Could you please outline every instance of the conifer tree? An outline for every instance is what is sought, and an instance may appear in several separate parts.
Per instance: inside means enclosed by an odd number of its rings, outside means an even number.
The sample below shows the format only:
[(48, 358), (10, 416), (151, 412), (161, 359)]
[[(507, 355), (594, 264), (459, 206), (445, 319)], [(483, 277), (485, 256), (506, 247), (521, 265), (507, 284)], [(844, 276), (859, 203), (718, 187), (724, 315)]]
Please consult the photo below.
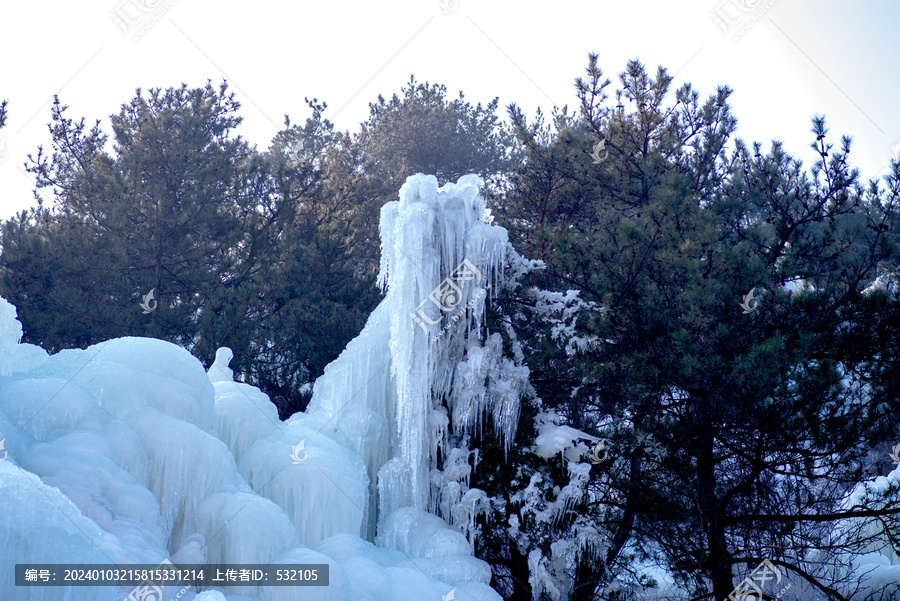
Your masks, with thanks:
[[(721, 88), (703, 103), (687, 83), (668, 101), (672, 78), (662, 68), (651, 78), (637, 60), (629, 63), (612, 107), (608, 105), (602, 73), (592, 55), (586, 80), (576, 82), (582, 111), (579, 116), (556, 115), (554, 134), (528, 122), (513, 105), (509, 113), (529, 156), (502, 208), (502, 223), (511, 229), (524, 255), (542, 259), (547, 266), (532, 282), (551, 291), (578, 290), (579, 300), (566, 320), (540, 315), (547, 293), (535, 293), (520, 325), (539, 397), (573, 426), (609, 439), (610, 460), (593, 468), (580, 502), (565, 513), (560, 525), (586, 519), (606, 536), (602, 553), (576, 552), (569, 573), (573, 599), (619, 598), (602, 592), (614, 574), (621, 578), (634, 568), (631, 558), (658, 561), (698, 598), (725, 599), (744, 575), (765, 558), (805, 585), (810, 593), (843, 600), (854, 585), (840, 568), (841, 553), (881, 547), (896, 539), (900, 497), (894, 488), (851, 509), (841, 506), (842, 499), (863, 477), (864, 460), (873, 444), (887, 439), (900, 422), (897, 412), (900, 327), (896, 282), (888, 276), (898, 257), (895, 243), (900, 195), (900, 164), (880, 184), (863, 185), (850, 165), (850, 138), (831, 142), (823, 117), (814, 119), (812, 132), (819, 159), (807, 170), (776, 142), (767, 154), (738, 140), (727, 149), (737, 123), (726, 104), (731, 90)], [(839, 541), (825, 533), (862, 516), (881, 517), (883, 528)]]
[(384, 201), (393, 200), (406, 178), (418, 172), (436, 175), (441, 186), (471, 172), (485, 177), (489, 189), (493, 189), (515, 162), (511, 133), (495, 114), (498, 102), (497, 97), (483, 107), (480, 102), (474, 106), (460, 92), (458, 98), (451, 101), (446, 98), (446, 86), (418, 82), (411, 76), (400, 97), (395, 93), (389, 102), (379, 95), (377, 102), (370, 104), (370, 118), (363, 123), (359, 138), (366, 172), (378, 188), (371, 191), (384, 196)]
[[(228, 337), (246, 317), (246, 306), (254, 288), (253, 277), (258, 265), (258, 221), (249, 189), (255, 168), (252, 149), (232, 132), (240, 121), (236, 114), (238, 106), (224, 84), (220, 87), (154, 89), (145, 95), (141, 91), (111, 119), (114, 136), (111, 153), (106, 150), (108, 138), (97, 123), (87, 131), (83, 120), (70, 119), (58, 98), (53, 101), (51, 128), (53, 153), (40, 149), (27, 168), (36, 176), (38, 186), (52, 188), (56, 201), (54, 207), (39, 206), (18, 216), (3, 226), (3, 295), (18, 306), (28, 340), (51, 350), (89, 344), (125, 334), (156, 336), (180, 343), (209, 359), (217, 345), (234, 345), (239, 353), (240, 335)], [(209, 314), (218, 315), (218, 330), (209, 327)]]

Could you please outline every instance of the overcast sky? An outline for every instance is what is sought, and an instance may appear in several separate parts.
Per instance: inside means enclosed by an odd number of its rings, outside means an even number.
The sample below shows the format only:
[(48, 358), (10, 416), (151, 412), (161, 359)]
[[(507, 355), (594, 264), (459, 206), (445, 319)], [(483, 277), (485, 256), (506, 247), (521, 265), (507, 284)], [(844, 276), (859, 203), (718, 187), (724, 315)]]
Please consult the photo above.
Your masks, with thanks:
[(0, 218), (33, 205), (33, 180), (22, 168), (28, 154), (49, 143), (50, 102), (54, 93), (69, 107), (69, 116), (84, 116), (89, 124), (99, 118), (109, 134), (109, 116), (132, 97), (137, 87), (197, 86), (226, 79), (242, 105), (240, 134), (263, 150), (289, 114), (295, 123), (308, 117), (304, 96), (328, 102), (327, 116), (341, 130), (357, 131), (376, 96), (396, 94), (413, 73), (419, 81), (445, 84), (452, 99), (460, 89), (473, 104), (499, 97), (502, 118), (507, 104), (515, 101), (531, 118), (538, 106), (548, 115), (554, 105), (575, 107), (574, 79), (584, 74), (588, 54), (595, 51), (613, 90), (628, 58), (639, 58), (652, 74), (660, 64), (675, 76), (675, 86), (689, 80), (704, 99), (720, 84), (735, 89), (730, 101), (739, 123), (738, 137), (762, 141), (767, 150), (773, 137), (784, 141), (787, 151), (809, 164), (815, 156), (810, 147), (810, 119), (816, 114), (827, 115), (831, 141), (846, 133), (854, 138), (852, 159), (865, 179), (884, 172), (893, 148), (900, 142), (900, 1), (776, 0), (700, 0), (507, 2), (491, 0), (406, 0), (390, 2), (319, 2), (172, 0), (43, 1), (6, 3), (2, 10), (3, 55), (0, 59), (0, 99), (9, 99), (10, 118), (0, 135)]

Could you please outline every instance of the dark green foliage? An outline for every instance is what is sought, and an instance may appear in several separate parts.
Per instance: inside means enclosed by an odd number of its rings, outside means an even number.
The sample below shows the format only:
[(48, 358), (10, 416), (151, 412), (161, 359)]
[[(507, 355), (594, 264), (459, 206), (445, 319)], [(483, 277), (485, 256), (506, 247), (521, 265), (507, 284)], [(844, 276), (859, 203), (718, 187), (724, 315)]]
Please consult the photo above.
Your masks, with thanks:
[(498, 102), (496, 98), (483, 108), (480, 102), (475, 107), (465, 100), (461, 91), (457, 100), (447, 101), (445, 86), (420, 84), (411, 77), (400, 98), (395, 94), (389, 102), (379, 95), (378, 102), (370, 104), (370, 118), (362, 125), (359, 140), (364, 157), (364, 167), (371, 185), (378, 186), (371, 191), (387, 201), (396, 199), (398, 190), (408, 176), (419, 173), (436, 175), (440, 186), (472, 172), (481, 175), (491, 188), (503, 179), (516, 160), (512, 135), (504, 124), (500, 123), (495, 113)]
[(251, 319), (256, 344), (246, 363), (254, 381), (275, 400), (284, 399), (279, 404), (283, 418), (304, 407), (309, 398), (309, 391), (301, 392), (301, 385), (313, 381), (359, 332), (380, 298), (374, 283), (377, 266), (377, 217), (380, 206), (364, 194), (365, 184), (360, 167), (359, 151), (348, 135), (332, 132), (333, 125), (321, 116), (327, 106), (314, 100), (307, 103), (314, 113), (303, 127), (286, 122), (286, 128), (276, 136), (267, 158), (271, 184), (265, 199), (266, 213), (272, 224), (271, 259), (264, 268), (266, 275), (260, 304), (266, 309)]
[[(242, 140), (228, 136), (239, 122), (236, 103), (224, 90), (226, 88), (151, 90), (147, 98), (140, 93), (113, 118), (113, 155), (106, 152), (107, 137), (97, 125), (87, 132), (83, 123), (69, 119), (58, 99), (53, 103), (51, 131), (53, 142), (52, 157), (40, 150), (29, 167), (40, 187), (52, 186), (57, 202), (52, 210), (41, 205), (6, 224), (3, 231), (3, 294), (20, 309), (28, 341), (40, 343), (50, 350), (84, 345), (115, 336), (138, 334), (169, 338), (208, 356), (218, 341), (215, 332), (198, 332), (199, 315), (225, 300), (245, 297), (255, 258), (253, 235), (258, 225), (243, 183), (252, 169), (249, 149)], [(138, 305), (152, 289), (159, 304), (156, 310), (145, 316)]]
[[(850, 140), (829, 144), (823, 118), (813, 120), (820, 158), (807, 172), (775, 142), (767, 155), (738, 141), (731, 155), (725, 149), (737, 123), (726, 105), (730, 91), (724, 87), (702, 104), (689, 84), (675, 91), (674, 103), (666, 104), (671, 78), (662, 68), (651, 78), (635, 60), (622, 75), (617, 107), (606, 106), (605, 81), (592, 56), (586, 81), (576, 82), (582, 109), (579, 117), (557, 114), (553, 134), (539, 121), (530, 127), (514, 105), (509, 112), (529, 157), (515, 177), (501, 216), (523, 253), (547, 262), (534, 283), (552, 290), (576, 289), (589, 305), (579, 312), (573, 334), (590, 342), (567, 355), (534, 320), (524, 325), (537, 392), (574, 426), (610, 436), (618, 453), (614, 468), (596, 476), (598, 499), (617, 499), (616, 504), (598, 503), (592, 515), (615, 535), (606, 557), (595, 560), (596, 584), (608, 565), (621, 572), (625, 541), (658, 551), (678, 579), (702, 593), (704, 578), (714, 583), (713, 599), (725, 598), (732, 590), (732, 567), (763, 556), (785, 561), (795, 573), (806, 573), (805, 550), (823, 547), (820, 520), (803, 517), (815, 512), (837, 520), (839, 496), (862, 477), (862, 462), (873, 442), (886, 440), (900, 419), (885, 408), (897, 402), (900, 307), (884, 293), (861, 293), (880, 273), (897, 264), (896, 230), (900, 195), (900, 168), (885, 180), (888, 190), (864, 189), (849, 164)], [(775, 474), (800, 488), (826, 491), (799, 504), (776, 485)], [(758, 308), (743, 315), (740, 302), (753, 289)], [(774, 524), (795, 526), (790, 543), (777, 536)], [(899, 510), (896, 498), (877, 510), (886, 516)], [(783, 285), (799, 285), (802, 279), (812, 287), (791, 294)], [(590, 590), (575, 598), (593, 599)]]
[[(361, 327), (378, 296), (360, 239), (369, 235), (370, 207), (357, 201), (348, 175), (348, 150), (321, 115), (324, 106), (309, 102), (314, 114), (304, 128), (290, 127), (278, 136), (271, 152), (262, 155), (231, 133), (240, 122), (237, 104), (224, 85), (219, 88), (151, 90), (147, 96), (140, 93), (112, 119), (114, 141), (112, 154), (98, 124), (90, 130), (65, 116), (65, 108), (55, 101), (51, 129), (55, 151), (48, 157), (41, 148), (29, 169), (36, 174), (39, 186), (52, 186), (58, 200), (52, 210), (40, 204), (3, 225), (0, 293), (18, 306), (27, 339), (52, 351), (125, 335), (154, 336), (182, 344), (209, 365), (218, 346), (229, 346), (236, 352), (232, 368), (267, 391), (285, 416), (303, 407), (309, 395), (300, 388), (319, 374)], [(285, 141), (294, 142), (305, 140), (305, 158), (285, 151)], [(141, 304), (152, 289), (151, 313), (144, 313)]]

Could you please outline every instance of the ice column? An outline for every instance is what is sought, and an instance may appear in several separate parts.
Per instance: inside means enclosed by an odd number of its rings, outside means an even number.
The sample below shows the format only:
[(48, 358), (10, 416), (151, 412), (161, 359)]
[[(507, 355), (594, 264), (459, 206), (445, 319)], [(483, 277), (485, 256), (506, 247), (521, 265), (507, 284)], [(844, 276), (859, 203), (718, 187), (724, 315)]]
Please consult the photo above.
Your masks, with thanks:
[[(384, 303), (389, 308), (391, 372), (396, 388), (394, 428), (392, 434), (393, 467), (379, 474), (385, 478), (404, 478), (409, 490), (404, 492), (418, 510), (429, 508), (429, 473), (435, 462), (436, 441), (430, 439), (438, 430), (430, 426), (442, 398), (449, 391), (453, 369), (463, 357), (467, 335), (481, 322), (489, 280), (496, 280), (502, 270), (507, 242), (506, 230), (481, 222), (486, 206), (478, 191), (483, 182), (478, 176), (467, 176), (438, 190), (436, 177), (417, 175), (408, 179), (400, 191), (400, 200), (385, 205), (381, 212), (381, 236), (382, 258), (380, 282), (388, 291)], [(381, 490), (403, 491), (402, 482), (386, 482)], [(383, 504), (393, 505), (389, 499), (380, 499)]]
[(407, 179), (396, 201), (387, 203), (381, 210), (380, 225), (382, 254), (379, 284), (387, 292), (383, 301), (371, 315), (364, 330), (326, 370), (316, 383), (307, 413), (294, 415), (290, 421), (313, 423), (355, 450), (366, 463), (370, 480), (369, 520), (365, 528), (370, 534), (375, 523), (397, 509), (411, 506), (423, 512), (438, 505), (431, 488), (430, 473), (436, 467), (438, 449), (446, 450), (447, 414), (441, 399), (449, 399), (455, 371), (470, 345), (478, 345), (486, 298), (500, 283), (508, 245), (506, 229), (483, 222), (486, 206), (480, 192), (483, 180), (472, 174), (438, 188), (436, 177), (418, 174)]

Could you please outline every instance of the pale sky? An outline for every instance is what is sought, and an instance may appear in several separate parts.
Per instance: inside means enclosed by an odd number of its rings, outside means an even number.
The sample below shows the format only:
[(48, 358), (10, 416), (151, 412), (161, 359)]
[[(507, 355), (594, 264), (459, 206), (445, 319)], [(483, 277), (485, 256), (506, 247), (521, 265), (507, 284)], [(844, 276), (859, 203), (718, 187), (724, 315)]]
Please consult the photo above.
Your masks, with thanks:
[[(834, 143), (845, 133), (855, 138), (851, 162), (861, 169), (864, 180), (884, 171), (900, 133), (900, 0), (845, 1), (831, 0), (649, 0), (642, 2), (506, 2), (495, 0), (400, 0), (392, 2), (253, 2), (194, 0), (48, 0), (6, 3), (2, 10), (3, 55), (0, 59), (0, 99), (9, 99), (10, 120), (0, 132), (0, 219), (33, 205), (31, 177), (22, 164), (40, 143), (49, 148), (50, 101), (56, 92), (69, 107), (68, 116), (84, 116), (88, 125), (101, 118), (103, 129), (111, 135), (108, 116), (133, 97), (136, 87), (202, 86), (209, 78), (217, 85), (225, 77), (242, 105), (240, 134), (265, 150), (287, 115), (300, 124), (308, 117), (304, 96), (328, 102), (327, 116), (339, 130), (357, 131), (379, 93), (390, 98), (415, 74), (418, 81), (445, 84), (452, 100), (460, 89), (473, 104), (499, 97), (503, 120), (507, 103), (516, 102), (531, 119), (539, 106), (549, 116), (554, 105), (577, 107), (573, 80), (583, 75), (589, 52), (598, 53), (611, 96), (628, 58), (639, 58), (653, 74), (659, 64), (667, 68), (678, 85), (689, 80), (704, 100), (720, 84), (734, 89), (730, 104), (739, 122), (738, 136), (749, 142), (759, 140), (767, 150), (773, 137), (785, 141), (786, 150), (809, 165), (816, 155), (809, 147), (811, 117), (825, 113)], [(732, 23), (727, 35), (710, 15)]]

